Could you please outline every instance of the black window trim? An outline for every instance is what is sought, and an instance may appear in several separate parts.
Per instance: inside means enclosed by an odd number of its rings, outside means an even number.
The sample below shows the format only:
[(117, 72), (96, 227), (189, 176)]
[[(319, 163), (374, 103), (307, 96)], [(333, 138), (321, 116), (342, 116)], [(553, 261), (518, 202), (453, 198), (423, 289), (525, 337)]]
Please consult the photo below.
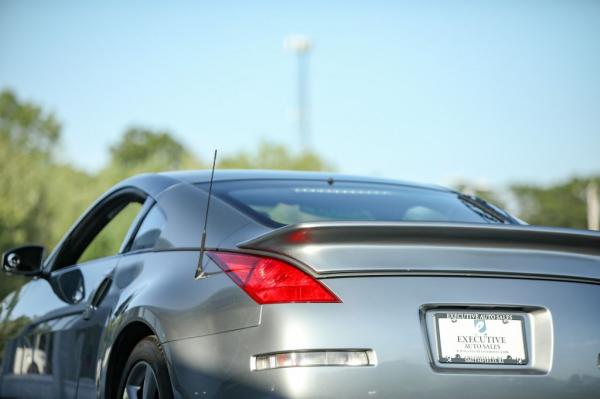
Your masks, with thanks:
[[(148, 193), (136, 187), (125, 187), (112, 192), (101, 198), (75, 223), (47, 260), (44, 269), (49, 273), (79, 264), (75, 258), (79, 256), (103, 228), (126, 206), (130, 203), (135, 202), (142, 204), (142, 208), (138, 213), (124, 239), (124, 243), (128, 243), (142, 221), (145, 214), (151, 206), (146, 207), (146, 202), (155, 202)], [(122, 244), (117, 254), (98, 259), (107, 259), (111, 257), (120, 255), (125, 246)]]
[(131, 247), (134, 241), (141, 226), (145, 220), (150, 211), (156, 205), (156, 201), (152, 197), (147, 197), (142, 207), (138, 213), (126, 235), (124, 240), (119, 251), (120, 255), (124, 254), (141, 252), (139, 251), (131, 251)]

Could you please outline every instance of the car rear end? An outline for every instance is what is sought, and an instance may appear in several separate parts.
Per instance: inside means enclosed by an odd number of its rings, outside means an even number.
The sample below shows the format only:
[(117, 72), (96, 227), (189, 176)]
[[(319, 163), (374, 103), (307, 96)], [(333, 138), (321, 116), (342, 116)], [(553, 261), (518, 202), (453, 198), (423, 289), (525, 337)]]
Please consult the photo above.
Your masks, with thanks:
[(260, 321), (256, 326), (166, 343), (165, 347), (174, 366), (174, 378), (182, 397), (305, 398), (585, 398), (600, 398), (600, 237), (597, 233), (513, 225), (509, 223), (478, 223), (364, 220), (347, 222), (323, 221), (289, 225), (227, 247), (215, 248), (209, 253), (212, 269), (227, 274), (233, 287), (252, 297), (260, 311)]

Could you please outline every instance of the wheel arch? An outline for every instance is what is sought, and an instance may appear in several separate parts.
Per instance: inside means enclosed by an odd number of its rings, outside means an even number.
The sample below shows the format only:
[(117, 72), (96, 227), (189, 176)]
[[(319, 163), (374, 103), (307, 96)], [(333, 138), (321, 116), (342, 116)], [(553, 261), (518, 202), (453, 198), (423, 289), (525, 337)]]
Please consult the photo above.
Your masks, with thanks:
[(134, 347), (145, 337), (153, 335), (158, 336), (150, 324), (143, 320), (137, 319), (130, 322), (121, 329), (111, 346), (107, 364), (104, 388), (104, 397), (108, 399), (116, 398), (123, 369)]

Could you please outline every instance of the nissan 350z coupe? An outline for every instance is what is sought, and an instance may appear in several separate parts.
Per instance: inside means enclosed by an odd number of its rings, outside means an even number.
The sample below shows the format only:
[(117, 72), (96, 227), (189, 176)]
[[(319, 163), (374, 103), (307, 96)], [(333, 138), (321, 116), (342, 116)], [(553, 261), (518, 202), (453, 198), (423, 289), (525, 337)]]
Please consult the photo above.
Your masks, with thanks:
[[(437, 187), (332, 174), (255, 171), (216, 171), (209, 200), (210, 171), (145, 174), (121, 182), (96, 201), (45, 259), (41, 246), (18, 247), (3, 254), (4, 271), (32, 277), (22, 288), (6, 297), (1, 305), (0, 326), (1, 354), (0, 397), (9, 398), (366, 398), (488, 399), (531, 398), (557, 399), (600, 398), (600, 233), (528, 226), (506, 212), (478, 198)], [(200, 246), (206, 221), (205, 247)]]

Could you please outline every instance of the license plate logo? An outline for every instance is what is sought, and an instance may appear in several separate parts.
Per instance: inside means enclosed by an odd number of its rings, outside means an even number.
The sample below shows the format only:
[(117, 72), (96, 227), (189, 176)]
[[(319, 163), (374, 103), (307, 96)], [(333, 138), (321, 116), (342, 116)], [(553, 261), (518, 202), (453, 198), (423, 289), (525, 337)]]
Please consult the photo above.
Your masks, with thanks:
[(443, 363), (518, 365), (526, 365), (528, 362), (525, 333), (524, 320), (523, 316), (511, 313), (489, 312), (442, 312), (435, 315), (438, 349), (439, 356), (438, 360)]

